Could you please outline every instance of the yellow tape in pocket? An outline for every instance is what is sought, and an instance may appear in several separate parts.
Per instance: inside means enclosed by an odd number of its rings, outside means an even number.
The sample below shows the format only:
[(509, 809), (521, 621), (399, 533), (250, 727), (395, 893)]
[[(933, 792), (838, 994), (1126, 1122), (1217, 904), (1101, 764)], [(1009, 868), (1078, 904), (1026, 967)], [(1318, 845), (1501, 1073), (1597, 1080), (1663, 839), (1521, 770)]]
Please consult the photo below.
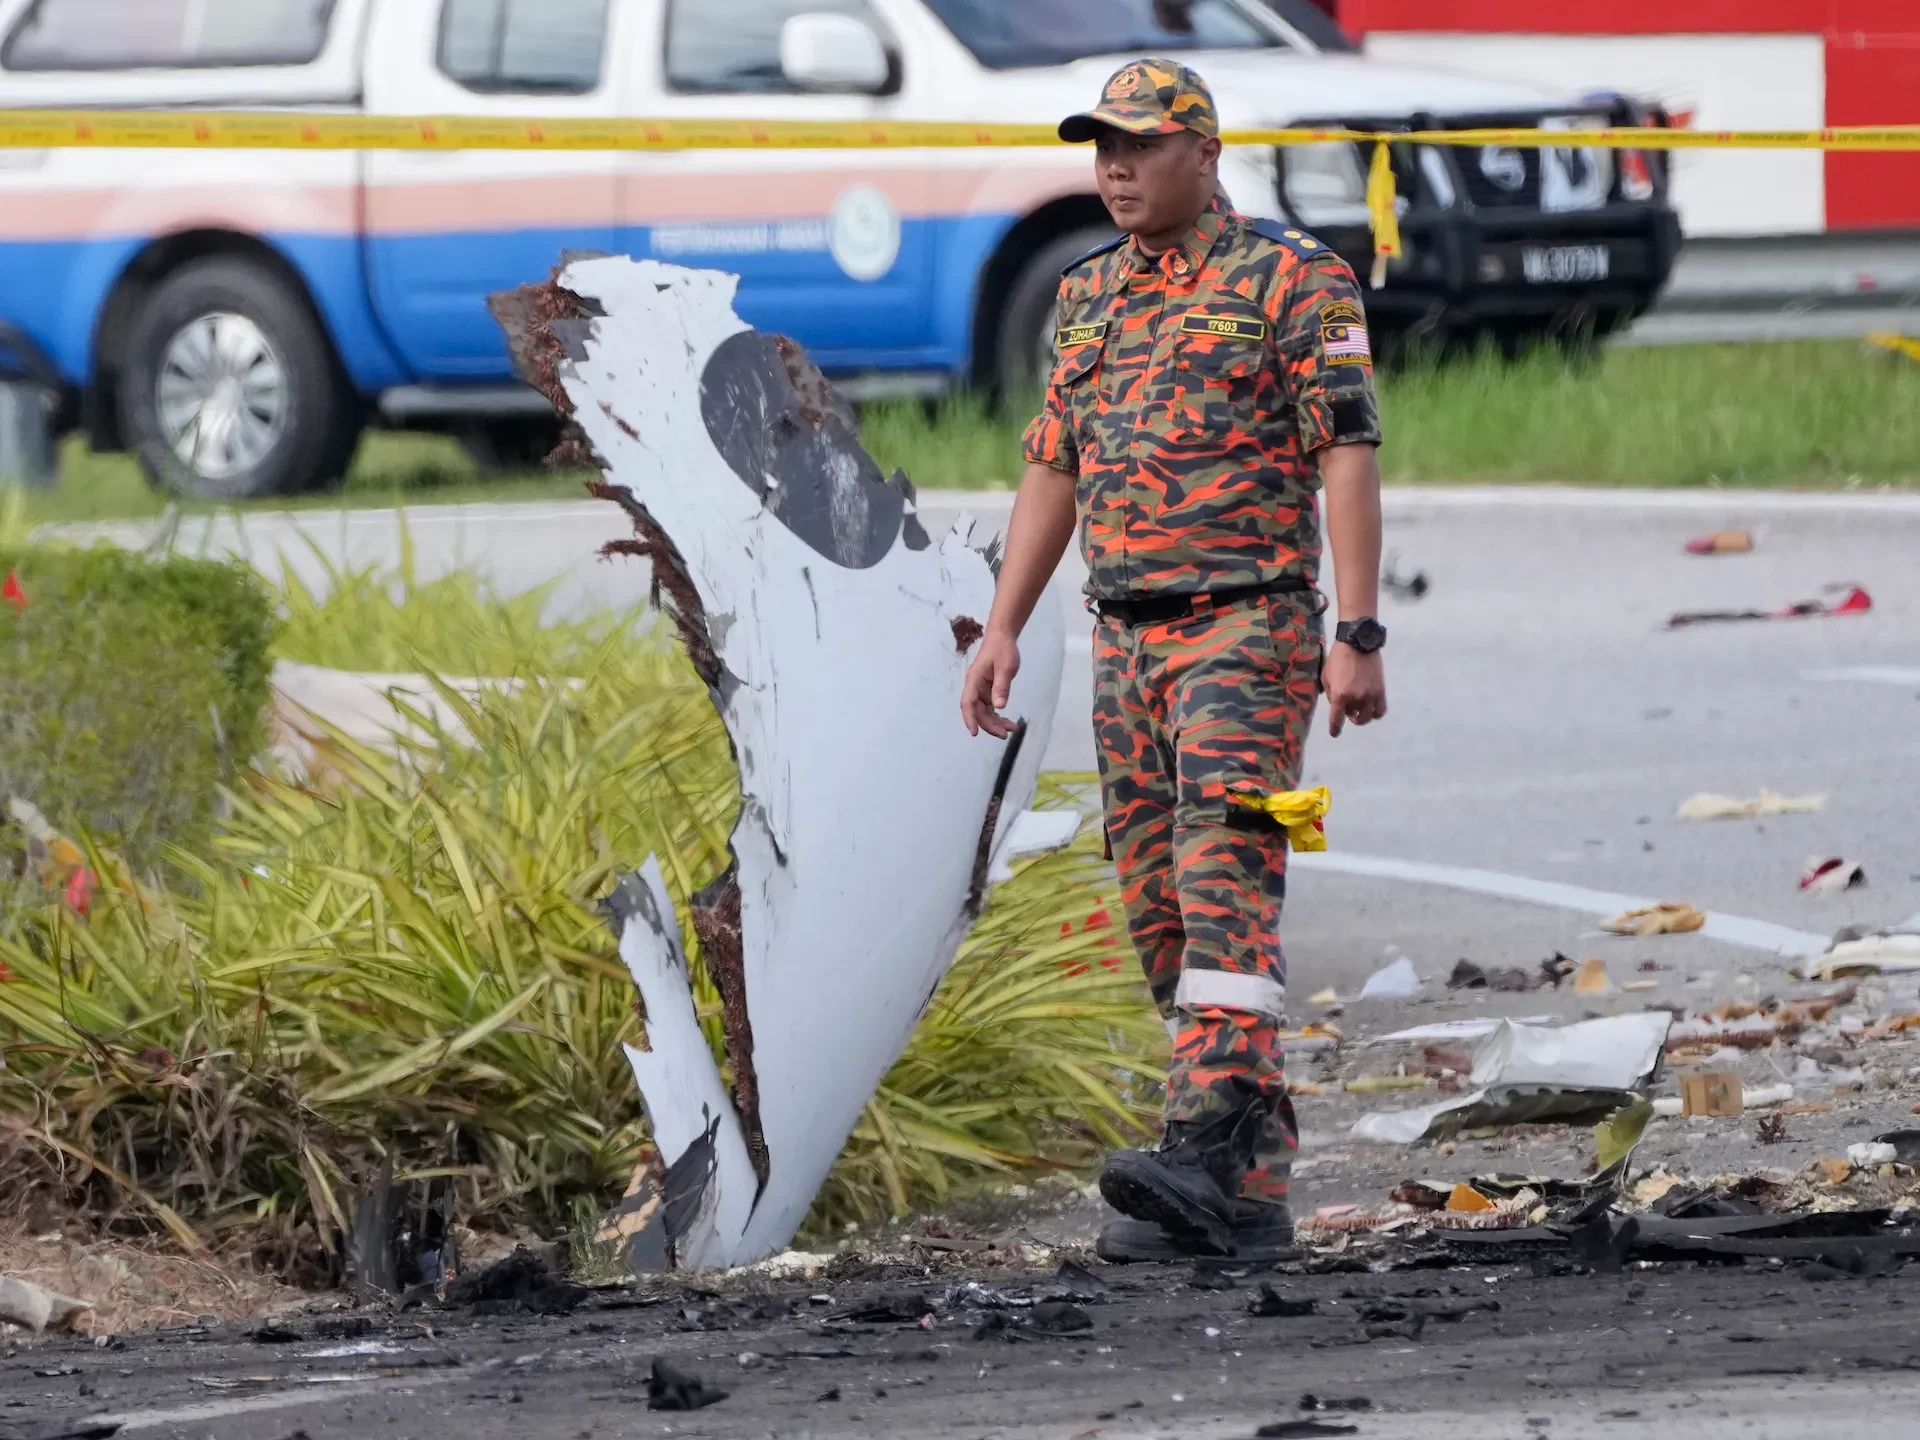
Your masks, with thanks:
[(1331, 790), (1325, 786), (1305, 791), (1277, 792), (1263, 795), (1237, 793), (1230, 796), (1233, 801), (1267, 814), (1286, 830), (1292, 850), (1300, 852), (1323, 852), (1327, 847), (1323, 821), (1331, 806)]

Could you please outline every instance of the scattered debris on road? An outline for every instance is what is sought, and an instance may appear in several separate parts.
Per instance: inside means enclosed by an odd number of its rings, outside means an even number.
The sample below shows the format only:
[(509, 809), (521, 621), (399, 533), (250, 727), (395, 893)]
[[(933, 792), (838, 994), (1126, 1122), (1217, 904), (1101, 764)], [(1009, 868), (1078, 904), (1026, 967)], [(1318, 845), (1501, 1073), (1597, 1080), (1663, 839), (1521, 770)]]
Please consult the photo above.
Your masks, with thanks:
[(1904, 929), (1866, 932), (1850, 928), (1839, 933), (1829, 950), (1806, 966), (1800, 973), (1802, 979), (1829, 981), (1899, 974), (1920, 973), (1920, 932)]
[(1632, 1104), (1638, 1089), (1659, 1065), (1672, 1017), (1661, 1011), (1604, 1018), (1556, 1029), (1499, 1020), (1474, 1055), (1469, 1081), (1473, 1091), (1418, 1109), (1365, 1115), (1351, 1129), (1354, 1139), (1403, 1145), (1477, 1128), (1554, 1120), (1589, 1124)]
[(1751, 553), (1755, 547), (1754, 536), (1750, 530), (1737, 529), (1710, 533), (1690, 539), (1685, 544), (1685, 552), (1691, 555), (1701, 556)]
[(1823, 587), (1822, 594), (1825, 598), (1796, 602), (1773, 610), (1707, 611), (1678, 612), (1668, 619), (1667, 628), (1671, 630), (1707, 623), (1784, 620), (1788, 619), (1849, 616), (1869, 613), (1873, 607), (1871, 595), (1858, 584), (1839, 584)]
[(1629, 911), (1604, 923), (1602, 928), (1614, 934), (1642, 936), (1698, 932), (1706, 925), (1706, 914), (1695, 906), (1682, 902), (1661, 902), (1654, 905)]
[(691, 1411), (708, 1407), (728, 1399), (728, 1392), (712, 1387), (701, 1379), (679, 1369), (663, 1359), (655, 1359), (652, 1363), (648, 1384), (647, 1408), (658, 1411)]
[(1262, 1281), (1256, 1294), (1249, 1299), (1246, 1308), (1248, 1314), (1262, 1318), (1299, 1318), (1316, 1313), (1317, 1301), (1312, 1297), (1293, 1298), (1284, 1296), (1270, 1282)]
[(1410, 998), (1418, 993), (1421, 981), (1411, 959), (1401, 956), (1368, 977), (1360, 992), (1360, 999), (1379, 999)]
[(1610, 993), (1613, 986), (1605, 961), (1598, 957), (1590, 957), (1581, 963), (1573, 978), (1572, 988), (1574, 993), (1585, 996), (1598, 996)]
[(1714, 1071), (1700, 1071), (1682, 1077), (1681, 1115), (1685, 1116), (1734, 1117), (1742, 1115), (1745, 1109), (1744, 1094), (1740, 1077), (1736, 1072)]
[(1417, 570), (1405, 575), (1400, 573), (1397, 553), (1389, 553), (1383, 568), (1380, 584), (1397, 599), (1407, 601), (1419, 601), (1429, 593), (1431, 586), (1429, 578), (1425, 572)]
[(80, 1319), (93, 1308), (89, 1302), (57, 1293), (27, 1281), (0, 1275), (0, 1321), (27, 1329), (37, 1334), (74, 1328)]
[(1675, 818), (1690, 821), (1744, 819), (1820, 812), (1825, 808), (1826, 795), (1786, 796), (1763, 789), (1756, 798), (1742, 799), (1704, 792), (1693, 795), (1679, 805)]
[(1838, 893), (1863, 887), (1868, 883), (1864, 865), (1837, 857), (1815, 857), (1808, 859), (1801, 872), (1799, 889), (1812, 893)]

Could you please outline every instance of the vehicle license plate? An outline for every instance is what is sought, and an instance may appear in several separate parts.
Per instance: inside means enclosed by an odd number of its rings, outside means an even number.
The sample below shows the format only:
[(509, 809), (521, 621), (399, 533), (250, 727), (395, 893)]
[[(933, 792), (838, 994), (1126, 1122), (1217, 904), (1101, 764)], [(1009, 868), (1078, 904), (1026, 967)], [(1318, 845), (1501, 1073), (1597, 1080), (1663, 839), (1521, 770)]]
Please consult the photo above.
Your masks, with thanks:
[(1582, 282), (1607, 279), (1610, 272), (1610, 254), (1605, 245), (1577, 245), (1573, 246), (1531, 246), (1524, 248), (1522, 257), (1525, 279), (1530, 283), (1545, 284)]

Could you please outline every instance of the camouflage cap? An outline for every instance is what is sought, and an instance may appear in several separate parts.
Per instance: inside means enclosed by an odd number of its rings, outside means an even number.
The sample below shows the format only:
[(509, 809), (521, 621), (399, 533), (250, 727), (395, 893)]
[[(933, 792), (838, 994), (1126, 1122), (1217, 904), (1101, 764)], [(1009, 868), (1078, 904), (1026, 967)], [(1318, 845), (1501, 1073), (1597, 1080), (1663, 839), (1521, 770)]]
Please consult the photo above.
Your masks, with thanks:
[(1095, 140), (1103, 124), (1136, 134), (1174, 134), (1187, 129), (1208, 138), (1220, 134), (1217, 111), (1210, 89), (1198, 74), (1186, 66), (1167, 59), (1145, 59), (1125, 66), (1108, 80), (1100, 104), (1091, 111), (1070, 116), (1059, 125), (1060, 138), (1072, 144)]

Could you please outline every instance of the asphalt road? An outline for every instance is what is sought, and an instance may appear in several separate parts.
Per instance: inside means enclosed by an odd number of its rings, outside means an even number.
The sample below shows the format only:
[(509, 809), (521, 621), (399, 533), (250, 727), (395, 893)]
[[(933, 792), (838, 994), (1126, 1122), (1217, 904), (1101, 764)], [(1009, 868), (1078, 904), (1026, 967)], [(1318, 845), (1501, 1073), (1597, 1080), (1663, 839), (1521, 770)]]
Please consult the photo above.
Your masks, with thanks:
[[(1699, 1440), (1809, 1440), (1909, 1435), (1920, 1389), (1909, 1305), (1913, 1268), (1892, 1278), (1808, 1284), (1799, 1269), (1680, 1265), (1606, 1276), (1522, 1265), (1275, 1278), (1276, 1289), (1313, 1312), (1285, 1319), (1248, 1314), (1258, 1277), (1219, 1278), (1202, 1288), (1190, 1267), (1103, 1271), (1079, 1301), (1081, 1329), (1060, 1336), (1027, 1333), (1014, 1309), (1012, 1331), (981, 1331), (989, 1312), (949, 1298), (960, 1273), (950, 1264), (939, 1274), (911, 1265), (789, 1282), (742, 1276), (714, 1287), (600, 1292), (570, 1315), (481, 1317), (469, 1312), (371, 1313), (354, 1339), (319, 1331), (339, 1316), (286, 1316), (271, 1343), (242, 1326), (186, 1326), (114, 1341), (49, 1340), (0, 1355), (0, 1433), (63, 1436), (100, 1431), (45, 1427), (58, 1417), (103, 1418), (142, 1440), (618, 1440), (660, 1437), (884, 1437), (899, 1440), (1248, 1440), (1257, 1435), (1354, 1435), (1361, 1440), (1633, 1440), (1684, 1433)], [(727, 1396), (691, 1413), (648, 1410), (648, 1375), (658, 1359)], [(972, 1265), (971, 1274), (1003, 1291), (1053, 1284), (1051, 1266), (1028, 1273)], [(1409, 1334), (1369, 1332), (1370, 1318), (1414, 1309), (1441, 1316)], [(911, 1297), (934, 1311), (919, 1323), (869, 1313)], [(1304, 1394), (1365, 1406), (1349, 1410), (1301, 1409)], [(1302, 1419), (1338, 1429), (1264, 1429)]]

